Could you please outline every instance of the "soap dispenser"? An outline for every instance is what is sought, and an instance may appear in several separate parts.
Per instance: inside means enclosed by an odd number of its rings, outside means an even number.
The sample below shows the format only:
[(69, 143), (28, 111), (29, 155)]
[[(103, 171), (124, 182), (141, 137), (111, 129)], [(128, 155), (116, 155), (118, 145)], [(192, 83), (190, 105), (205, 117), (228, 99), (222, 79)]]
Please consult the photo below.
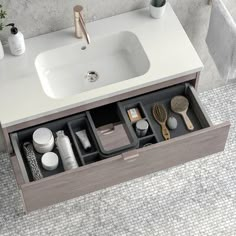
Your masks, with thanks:
[(14, 23), (12, 23), (5, 26), (11, 26), (11, 34), (8, 39), (8, 42), (10, 50), (13, 55), (18, 56), (24, 53), (25, 51), (25, 44), (24, 37), (22, 33), (17, 30), (19, 29), (16, 28)]

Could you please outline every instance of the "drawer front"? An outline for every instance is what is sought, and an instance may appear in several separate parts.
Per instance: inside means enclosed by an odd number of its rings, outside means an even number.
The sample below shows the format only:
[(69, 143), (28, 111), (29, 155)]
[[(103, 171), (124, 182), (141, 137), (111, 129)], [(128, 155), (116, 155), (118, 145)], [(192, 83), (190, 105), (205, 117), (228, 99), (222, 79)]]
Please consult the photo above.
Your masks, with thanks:
[(63, 201), (101, 189), (160, 170), (174, 166), (224, 150), (224, 148), (230, 126), (228, 122), (224, 124), (212, 127), (164, 142), (140, 149), (131, 151), (115, 157), (108, 159), (83, 167), (41, 180), (36, 182), (32, 182), (21, 186), (23, 196), (25, 203), (26, 211), (32, 211), (38, 209)]
[(162, 170), (168, 168), (209, 155), (219, 152), (223, 151), (225, 146), (229, 131), (230, 125), (229, 121), (224, 123), (216, 126), (214, 126), (183, 136), (164, 142), (148, 147), (139, 150), (139, 157), (136, 159), (140, 161), (140, 165), (145, 165), (146, 170), (145, 171), (146, 174), (155, 171)]
[(11, 165), (12, 163), (13, 170), (17, 184), (19, 185), (17, 186), (20, 186), (26, 183), (24, 178), (22, 168), (20, 166), (20, 161), (18, 157), (20, 156), (16, 156), (14, 155), (10, 157)]
[(14, 173), (18, 184), (21, 185), (27, 183), (29, 183), (29, 180), (25, 166), (20, 150), (19, 144), (18, 142), (18, 138), (17, 134), (13, 133), (15, 134), (11, 134), (11, 141), (13, 149), (14, 149), (15, 154), (16, 155), (11, 157), (11, 162), (13, 166)]

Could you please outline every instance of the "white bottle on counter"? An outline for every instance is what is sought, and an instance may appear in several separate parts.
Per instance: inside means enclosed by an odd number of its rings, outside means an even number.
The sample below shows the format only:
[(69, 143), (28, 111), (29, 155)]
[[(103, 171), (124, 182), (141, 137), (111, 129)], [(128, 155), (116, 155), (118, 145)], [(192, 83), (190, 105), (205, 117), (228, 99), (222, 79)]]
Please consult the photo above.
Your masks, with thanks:
[(65, 135), (63, 130), (61, 130), (56, 133), (57, 134), (56, 143), (57, 146), (62, 160), (63, 166), (65, 170), (69, 170), (74, 169), (78, 167), (78, 164), (75, 157), (70, 141), (69, 137)]
[(18, 30), (15, 26), (14, 23), (10, 23), (12, 24), (8, 24), (7, 26), (11, 26), (11, 34), (8, 39), (8, 42), (11, 53), (16, 56), (22, 55), (25, 51), (25, 42), (23, 34), (20, 32)]
[(0, 60), (4, 58), (4, 53), (3, 46), (1, 40), (0, 41)]

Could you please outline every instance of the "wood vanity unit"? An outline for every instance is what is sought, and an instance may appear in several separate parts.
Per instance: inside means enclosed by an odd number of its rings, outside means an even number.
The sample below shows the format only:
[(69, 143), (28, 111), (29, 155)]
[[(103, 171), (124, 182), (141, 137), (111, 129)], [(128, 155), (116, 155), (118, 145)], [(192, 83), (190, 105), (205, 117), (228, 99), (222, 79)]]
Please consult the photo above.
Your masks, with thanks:
[[(129, 93), (107, 99), (84, 106), (80, 107), (55, 115), (47, 117), (15, 126), (6, 128), (5, 132), (9, 134), (13, 150), (11, 156), (11, 160), (18, 185), (23, 197), (25, 208), (27, 212), (38, 209), (110, 186), (177, 165), (224, 150), (225, 145), (230, 126), (229, 122), (214, 126), (207, 115), (198, 98), (195, 88), (198, 76), (197, 73), (188, 76), (177, 78), (167, 83), (157, 85), (145, 88)], [(195, 123), (199, 122), (199, 130), (184, 134), (166, 141), (161, 140), (160, 131), (153, 129), (152, 134), (140, 140), (140, 145), (144, 142), (148, 142), (152, 141), (153, 145), (139, 148), (124, 152), (118, 155), (104, 159), (100, 158), (98, 153), (94, 153), (87, 159), (80, 160), (77, 152), (78, 163), (82, 163), (78, 169), (59, 173), (37, 181), (30, 179), (26, 164), (26, 160), (21, 151), (22, 140), (26, 140), (31, 139), (33, 130), (39, 127), (49, 127), (54, 131), (62, 128), (67, 130), (67, 122), (76, 120), (78, 115), (93, 108), (101, 107), (111, 103), (128, 103), (135, 96), (147, 96), (154, 91), (167, 91), (178, 85), (185, 87), (189, 99), (191, 99), (191, 109), (196, 119)], [(143, 102), (137, 97), (134, 99), (138, 104)], [(150, 115), (146, 118), (151, 119)], [(104, 114), (105, 117), (110, 114)], [(158, 102), (158, 95), (156, 99)]]
[[(183, 40), (176, 40), (175, 47), (186, 48), (181, 51), (171, 52), (181, 55), (190, 55), (185, 59), (187, 64), (193, 59), (197, 62), (188, 68), (184, 63), (184, 59), (176, 60), (176, 70), (182, 68), (180, 72), (165, 76), (159, 73), (156, 67), (158, 80), (155, 80), (154, 68), (150, 68), (147, 77), (153, 78), (152, 82), (127, 90), (120, 91), (87, 103), (75, 102), (73, 106), (36, 116), (16, 122), (2, 123), (7, 149), (10, 153), (10, 157), (17, 183), (22, 196), (26, 212), (33, 211), (42, 208), (98, 190), (155, 172), (191, 161), (224, 150), (230, 126), (229, 122), (213, 125), (197, 95), (197, 88), (202, 64), (168, 3), (167, 15), (169, 14), (169, 21), (173, 21), (173, 25), (177, 24), (177, 29), (172, 29), (177, 39), (179, 35), (186, 41), (182, 47)], [(32, 141), (32, 134), (38, 127), (47, 127), (54, 132), (63, 129), (70, 139), (79, 167), (69, 171), (64, 171), (62, 166), (49, 174), (45, 172), (43, 180), (33, 181), (26, 159), (22, 150), (22, 144), (27, 141)], [(127, 150), (120, 151), (113, 155), (104, 157), (101, 153), (88, 118), (95, 110), (94, 114), (105, 114), (94, 118), (105, 124), (111, 119), (107, 110), (113, 113), (118, 112), (124, 123), (129, 129), (131, 133), (135, 135), (134, 125), (129, 119), (127, 110), (134, 107), (138, 107), (143, 119), (147, 120), (150, 126), (147, 135), (143, 137), (137, 137), (137, 145)], [(171, 139), (165, 142), (162, 136), (160, 128), (152, 116), (151, 109), (156, 102), (162, 102), (169, 109), (171, 99), (177, 95), (183, 95), (188, 98), (190, 105), (188, 114), (195, 127), (194, 131), (187, 130), (180, 116), (176, 114), (174, 115), (178, 120), (178, 130), (171, 131)], [(82, 152), (75, 133), (80, 126), (86, 126), (94, 149), (86, 155)], [(136, 20), (137, 16), (135, 12), (124, 14), (127, 18)], [(152, 51), (143, 44), (152, 65)], [(111, 25), (119, 20), (120, 15), (111, 19)], [(170, 67), (174, 64), (169, 58), (166, 62)], [(91, 23), (91, 33), (94, 24), (102, 24), (103, 20), (97, 23)], [(146, 21), (150, 20), (155, 21), (146, 17)], [(144, 146), (148, 143), (153, 145)]]

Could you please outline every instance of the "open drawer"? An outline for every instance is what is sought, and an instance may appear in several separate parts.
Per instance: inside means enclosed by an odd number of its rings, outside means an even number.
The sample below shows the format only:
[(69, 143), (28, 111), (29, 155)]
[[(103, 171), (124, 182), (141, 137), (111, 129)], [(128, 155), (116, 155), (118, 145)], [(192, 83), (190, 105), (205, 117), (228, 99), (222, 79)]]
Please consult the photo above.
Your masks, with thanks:
[[(187, 84), (181, 84), (133, 98), (117, 103), (128, 126), (133, 129), (133, 124), (128, 120), (127, 109), (133, 106), (139, 106), (143, 117), (150, 123), (150, 130), (145, 138), (138, 138), (139, 144), (136, 148), (106, 159), (99, 158), (99, 153), (96, 149), (88, 155), (81, 155), (78, 151), (76, 157), (80, 166), (76, 169), (68, 171), (62, 171), (37, 181), (32, 181), (29, 176), (28, 169), (21, 151), (21, 141), (23, 137), (27, 139), (27, 131), (30, 135), (33, 130), (39, 127), (49, 127), (60, 128), (69, 122), (69, 131), (75, 129), (77, 122), (73, 121), (81, 118), (81, 114), (64, 118), (34, 127), (33, 127), (11, 134), (12, 145), (15, 153), (11, 158), (12, 163), (17, 181), (25, 204), (25, 208), (27, 212), (35, 210), (104, 188), (126, 181), (160, 170), (184, 163), (192, 160), (224, 150), (230, 126), (229, 122), (214, 126), (207, 115), (198, 98), (195, 89), (191, 86)], [(180, 130), (172, 133), (172, 138), (167, 141), (163, 140), (158, 126), (154, 121), (150, 113), (150, 107), (154, 101), (163, 101), (167, 107), (172, 95), (184, 95), (189, 99), (190, 103), (189, 115), (193, 122), (196, 128), (192, 133), (185, 129), (183, 124), (180, 123)], [(153, 144), (144, 148), (146, 142)], [(89, 157), (89, 162), (83, 159)], [(76, 140), (72, 133), (72, 140)]]

